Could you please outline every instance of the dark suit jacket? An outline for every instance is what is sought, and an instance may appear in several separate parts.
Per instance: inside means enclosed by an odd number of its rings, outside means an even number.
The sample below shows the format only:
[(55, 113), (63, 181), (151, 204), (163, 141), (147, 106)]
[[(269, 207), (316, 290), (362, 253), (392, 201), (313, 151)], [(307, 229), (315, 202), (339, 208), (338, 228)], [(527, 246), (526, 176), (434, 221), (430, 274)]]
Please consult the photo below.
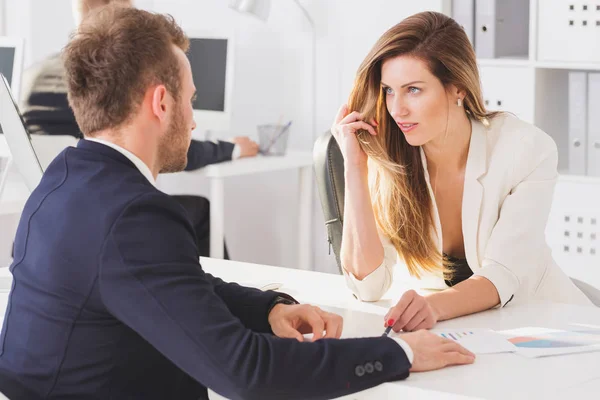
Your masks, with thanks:
[[(67, 94), (67, 85), (64, 66), (60, 55), (54, 55), (27, 70), (23, 74), (20, 106), (27, 129), (32, 134), (69, 135), (78, 138), (83, 138), (76, 121), (73, 112), (68, 103)], [(234, 147), (234, 143), (223, 141), (199, 141), (193, 140), (188, 151), (188, 163), (185, 170), (193, 170), (201, 168), (207, 165), (231, 160)]]
[(231, 399), (326, 399), (365, 389), (387, 381), (406, 378), (410, 365), (405, 354), (397, 343), (386, 337), (341, 340), (322, 340), (315, 343), (302, 343), (273, 336), (268, 323), (268, 312), (277, 293), (260, 291), (225, 282), (204, 272), (199, 264), (193, 229), (182, 207), (170, 197), (156, 189), (125, 156), (102, 144), (81, 140), (77, 147), (65, 149), (50, 165), (26, 204), (17, 231), (14, 262), (11, 266), (14, 279), (0, 339), (0, 390), (12, 399), (30, 398), (17, 392), (28, 389), (37, 397), (48, 399), (206, 399), (206, 386)]

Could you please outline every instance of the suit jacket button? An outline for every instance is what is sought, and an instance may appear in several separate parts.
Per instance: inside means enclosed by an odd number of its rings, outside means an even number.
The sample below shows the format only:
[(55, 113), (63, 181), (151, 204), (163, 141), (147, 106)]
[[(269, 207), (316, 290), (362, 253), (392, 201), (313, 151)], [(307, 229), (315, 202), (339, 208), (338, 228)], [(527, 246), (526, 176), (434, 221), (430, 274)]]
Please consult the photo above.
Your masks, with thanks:
[(381, 372), (383, 370), (383, 366), (381, 362), (380, 361), (377, 361), (374, 363), (374, 367), (376, 371)]
[(374, 372), (374, 366), (371, 362), (367, 362), (364, 366), (366, 373), (370, 374)]
[(361, 377), (365, 375), (365, 369), (362, 365), (358, 365), (357, 367), (356, 365), (355, 372), (356, 376)]

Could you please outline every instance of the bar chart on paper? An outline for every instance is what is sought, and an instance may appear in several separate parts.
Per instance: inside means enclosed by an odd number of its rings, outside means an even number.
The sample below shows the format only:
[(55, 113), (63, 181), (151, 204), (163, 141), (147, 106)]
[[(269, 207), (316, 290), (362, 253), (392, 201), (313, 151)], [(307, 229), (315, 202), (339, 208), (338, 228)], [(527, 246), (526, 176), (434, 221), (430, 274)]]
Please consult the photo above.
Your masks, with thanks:
[(474, 335), (474, 331), (466, 330), (468, 331), (463, 331), (449, 332), (439, 333), (439, 336), (456, 341), (457, 341), (468, 336)]
[(430, 331), (442, 337), (456, 342), (476, 354), (490, 354), (512, 352), (516, 351), (515, 345), (511, 343), (503, 336), (491, 330), (485, 329), (455, 329), (449, 330), (433, 329)]
[(471, 329), (437, 330), (433, 329), (432, 332), (437, 334), (442, 337), (455, 341), (475, 354), (491, 354), (511, 352), (515, 352), (516, 350), (514, 344), (510, 343), (506, 338), (491, 330), (481, 329)]

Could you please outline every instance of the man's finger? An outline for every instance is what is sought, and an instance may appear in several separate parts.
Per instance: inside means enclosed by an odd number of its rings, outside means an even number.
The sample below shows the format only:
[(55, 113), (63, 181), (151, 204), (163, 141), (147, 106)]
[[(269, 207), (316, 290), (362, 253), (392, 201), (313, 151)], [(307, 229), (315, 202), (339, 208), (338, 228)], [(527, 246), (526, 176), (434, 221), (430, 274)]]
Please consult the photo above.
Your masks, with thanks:
[(442, 346), (442, 351), (449, 353), (453, 353), (457, 352), (462, 354), (466, 356), (475, 357), (475, 354), (470, 351), (462, 346), (455, 342), (450, 342), (452, 343), (447, 343)]
[(324, 313), (324, 319), (326, 324), (325, 327), (326, 333), (325, 338), (339, 338), (340, 335), (337, 333), (340, 332), (339, 326), (341, 325), (342, 321), (341, 317), (333, 314)]
[(312, 327), (313, 335), (313, 341), (320, 340), (323, 336), (323, 332), (325, 328), (324, 322), (319, 314), (316, 310), (311, 310), (306, 316), (307, 323)]
[(456, 365), (471, 364), (475, 361), (475, 357), (473, 356), (468, 356), (458, 352), (452, 352), (450, 353), (445, 353), (444, 356), (444, 361), (446, 366), (451, 365)]
[(338, 329), (336, 333), (336, 338), (340, 338), (343, 332), (343, 327), (344, 321), (343, 323), (343, 318), (341, 318), (340, 323), (338, 326)]

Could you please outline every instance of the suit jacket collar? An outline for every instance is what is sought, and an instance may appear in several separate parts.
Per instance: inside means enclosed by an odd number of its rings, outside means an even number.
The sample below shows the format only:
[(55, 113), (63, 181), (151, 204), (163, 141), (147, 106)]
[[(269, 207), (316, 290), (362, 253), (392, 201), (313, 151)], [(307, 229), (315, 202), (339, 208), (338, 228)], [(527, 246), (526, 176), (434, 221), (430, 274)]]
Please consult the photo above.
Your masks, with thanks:
[(77, 148), (94, 152), (110, 158), (116, 161), (127, 165), (132, 168), (137, 170), (137, 167), (125, 156), (121, 153), (114, 149), (105, 145), (95, 142), (83, 139), (80, 139), (77, 144)]

